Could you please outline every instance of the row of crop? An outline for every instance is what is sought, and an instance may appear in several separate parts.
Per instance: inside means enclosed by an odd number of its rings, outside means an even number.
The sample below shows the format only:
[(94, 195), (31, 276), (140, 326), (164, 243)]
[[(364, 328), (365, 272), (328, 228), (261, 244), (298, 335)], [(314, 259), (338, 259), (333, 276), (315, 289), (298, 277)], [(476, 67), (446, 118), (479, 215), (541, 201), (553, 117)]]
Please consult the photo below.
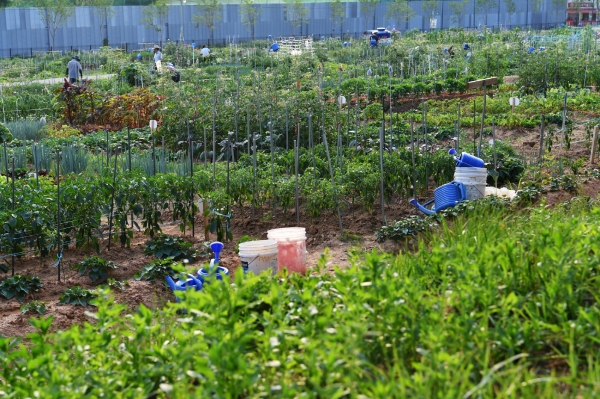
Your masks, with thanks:
[[(5, 254), (38, 253), (43, 256), (56, 249), (60, 240), (64, 246), (72, 245), (99, 249), (99, 239), (107, 234), (107, 221), (111, 222), (114, 239), (124, 246), (128, 245), (135, 229), (143, 230), (145, 234), (152, 236), (160, 231), (164, 211), (170, 210), (173, 220), (180, 221), (182, 230), (191, 227), (197, 213), (197, 198), (209, 199), (210, 209), (204, 211), (210, 216), (213, 230), (222, 237), (226, 234), (230, 216), (226, 213), (233, 205), (261, 207), (267, 204), (286, 214), (293, 208), (297, 194), (308, 215), (316, 217), (335, 208), (336, 198), (372, 211), (380, 195), (379, 186), (381, 175), (378, 165), (379, 155), (374, 152), (345, 161), (335, 179), (335, 184), (331, 182), (327, 166), (320, 154), (322, 150), (320, 145), (314, 158), (307, 152), (300, 157), (302, 172), (297, 178), (286, 172), (290, 158), (287, 154), (278, 155), (272, 173), (268, 165), (269, 155), (260, 154), (260, 168), (253, 169), (251, 157), (244, 156), (238, 164), (232, 164), (229, 175), (224, 164), (219, 164), (214, 177), (212, 167), (197, 166), (193, 177), (170, 174), (161, 174), (150, 177), (143, 173), (118, 170), (115, 176), (108, 167), (103, 174), (94, 177), (70, 175), (62, 178), (60, 183), (60, 230), (56, 179), (46, 177), (15, 180), (14, 194), (12, 181), (0, 180), (0, 221), (3, 233), (0, 237), (0, 251)], [(427, 179), (439, 184), (452, 179), (453, 160), (443, 153), (416, 155), (416, 169), (411, 167), (409, 151), (399, 154), (385, 154), (384, 191), (387, 201), (398, 196), (406, 198), (414, 194), (413, 179), (421, 190), (426, 189)]]

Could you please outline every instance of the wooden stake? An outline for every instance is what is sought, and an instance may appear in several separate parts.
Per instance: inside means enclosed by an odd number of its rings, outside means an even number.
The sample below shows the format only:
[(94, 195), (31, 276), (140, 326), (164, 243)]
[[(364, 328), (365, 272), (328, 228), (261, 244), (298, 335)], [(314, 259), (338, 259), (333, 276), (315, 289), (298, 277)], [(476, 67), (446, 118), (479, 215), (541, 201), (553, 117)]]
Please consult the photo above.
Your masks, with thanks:
[(592, 142), (591, 148), (590, 163), (593, 164), (595, 163), (596, 154), (597, 150), (598, 138), (598, 133), (599, 127), (597, 124), (594, 128)]

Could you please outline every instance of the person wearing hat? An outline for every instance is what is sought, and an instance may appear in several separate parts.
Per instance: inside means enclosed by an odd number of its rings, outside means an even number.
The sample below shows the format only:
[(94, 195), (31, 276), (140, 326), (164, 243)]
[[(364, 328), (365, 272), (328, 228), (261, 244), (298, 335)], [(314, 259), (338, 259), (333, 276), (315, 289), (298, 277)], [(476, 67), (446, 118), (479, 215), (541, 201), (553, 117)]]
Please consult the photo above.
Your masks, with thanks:
[(158, 45), (154, 45), (153, 49), (154, 53), (154, 57), (155, 67), (154, 69), (160, 72), (161, 68), (162, 58), (162, 54)]
[(80, 57), (76, 55), (72, 60), (68, 63), (66, 71), (66, 78), (68, 78), (70, 83), (72, 84), (77, 82), (79, 77), (83, 78), (82, 71), (82, 67), (80, 63)]

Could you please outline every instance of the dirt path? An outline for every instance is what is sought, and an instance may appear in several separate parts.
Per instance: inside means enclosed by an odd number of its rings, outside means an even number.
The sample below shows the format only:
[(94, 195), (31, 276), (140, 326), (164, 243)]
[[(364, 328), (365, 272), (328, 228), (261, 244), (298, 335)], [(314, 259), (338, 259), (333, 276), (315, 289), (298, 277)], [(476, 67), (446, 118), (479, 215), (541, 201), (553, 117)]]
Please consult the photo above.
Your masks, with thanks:
[[(34, 80), (27, 81), (6, 83), (1, 85), (6, 87), (13, 86), (33, 84), (58, 84), (63, 83), (64, 79), (62, 76), (58, 78), (53, 78)], [(90, 79), (94, 80), (105, 79), (109, 79), (117, 75), (115, 74), (84, 74), (84, 79)]]

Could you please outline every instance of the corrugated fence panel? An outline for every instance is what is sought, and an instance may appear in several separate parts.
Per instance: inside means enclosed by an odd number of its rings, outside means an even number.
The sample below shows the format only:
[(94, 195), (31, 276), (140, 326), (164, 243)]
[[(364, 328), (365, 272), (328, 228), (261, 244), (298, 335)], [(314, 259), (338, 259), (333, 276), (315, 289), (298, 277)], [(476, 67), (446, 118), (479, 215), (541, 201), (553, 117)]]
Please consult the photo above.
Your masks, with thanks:
[[(179, 40), (183, 13), (184, 39), (187, 44), (195, 41), (198, 45), (208, 43), (209, 31), (205, 26), (196, 26), (193, 16), (199, 12), (195, 5), (171, 6), (166, 23), (161, 32), (145, 27), (141, 21), (144, 16), (140, 6), (114, 7), (115, 15), (108, 22), (108, 30), (98, 19), (92, 7), (78, 7), (65, 26), (58, 29), (53, 50), (61, 50), (98, 48), (107, 32), (110, 46), (126, 46), (131, 50), (143, 48), (142, 43)], [(309, 11), (307, 20), (292, 31), (290, 23), (286, 18), (283, 4), (262, 4), (258, 22), (255, 27), (255, 38), (263, 39), (270, 35), (274, 37), (296, 35), (314, 35), (317, 39), (321, 36), (339, 36), (340, 29), (346, 35), (358, 37), (366, 30), (382, 26), (401, 30), (412, 29), (430, 30), (430, 16), (424, 14), (421, 1), (411, 1), (410, 5), (416, 14), (408, 23), (390, 20), (386, 15), (388, 3), (379, 3), (376, 8), (374, 21), (372, 15), (368, 17), (362, 13), (358, 2), (345, 3), (346, 14), (342, 25), (336, 24), (335, 29), (331, 17), (331, 9), (328, 3), (304, 3)], [(50, 50), (52, 40), (40, 17), (38, 10), (34, 8), (0, 9), (0, 57), (8, 57), (12, 55)], [(472, 29), (483, 25), (508, 27), (529, 25), (535, 28), (564, 24), (565, 6), (557, 10), (552, 6), (552, 0), (543, 0), (539, 11), (534, 11), (527, 1), (517, 1), (517, 11), (509, 16), (504, 2), (499, 2), (499, 6), (489, 10), (487, 15), (475, 14), (474, 0), (467, 4), (460, 26)], [(239, 4), (223, 4), (223, 18), (215, 29), (214, 39), (217, 44), (249, 40), (251, 36), (250, 29), (242, 23), (242, 15)], [(443, 1), (433, 15), (437, 22), (437, 29), (459, 26), (454, 20), (448, 1)], [(100, 24), (104, 28), (100, 34)]]

